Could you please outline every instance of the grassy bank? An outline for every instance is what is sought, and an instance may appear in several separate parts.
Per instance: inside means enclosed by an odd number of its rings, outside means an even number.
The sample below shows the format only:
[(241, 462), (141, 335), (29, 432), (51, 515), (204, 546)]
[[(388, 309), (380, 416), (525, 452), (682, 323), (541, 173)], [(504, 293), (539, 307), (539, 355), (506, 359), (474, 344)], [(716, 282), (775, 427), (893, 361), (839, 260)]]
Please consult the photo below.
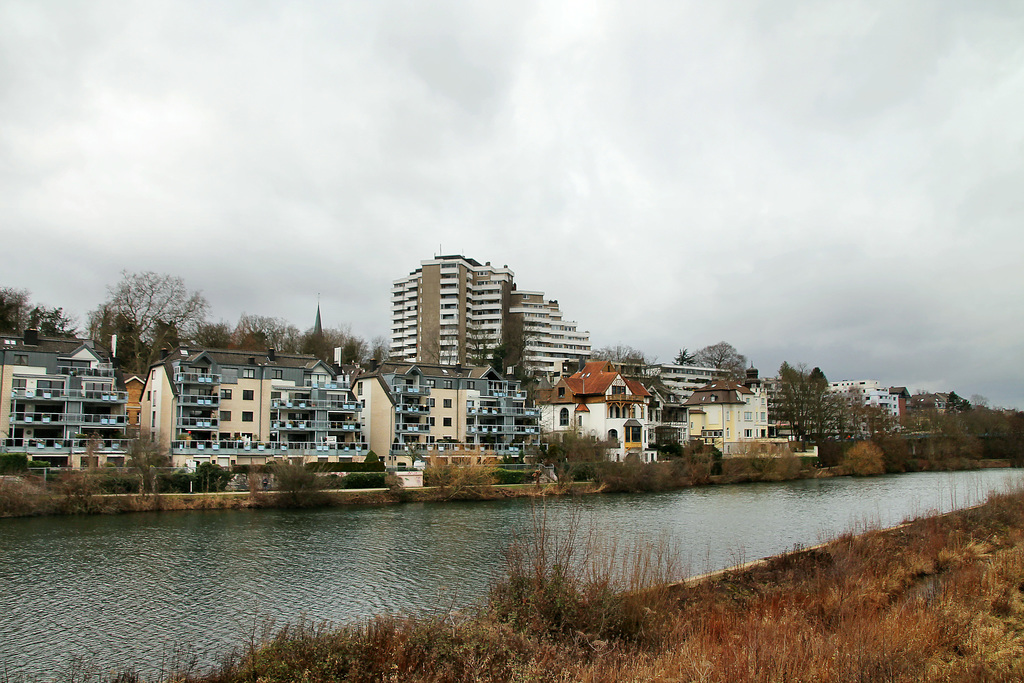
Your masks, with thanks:
[[(577, 525), (558, 537), (549, 532), (541, 511), (534, 533), (509, 549), (506, 579), (494, 586), (484, 604), (470, 614), (443, 612), (423, 618), (382, 617), (334, 630), (299, 624), (232, 654), (216, 672), (180, 674), (173, 679), (193, 683), (362, 681), (1018, 681), (1024, 677), (1024, 493), (995, 495), (980, 507), (914, 521), (893, 529), (840, 538), (821, 547), (790, 554), (697, 581), (673, 582), (673, 550), (660, 543), (641, 543), (629, 548), (612, 548)], [(125, 671), (116, 679), (125, 683), (141, 679)]]
[[(518, 497), (542, 497), (551, 495), (665, 491), (703, 485), (780, 481), (837, 476), (849, 473), (844, 467), (816, 468), (812, 459), (793, 457), (727, 458), (715, 466), (710, 459), (696, 463), (681, 459), (647, 464), (635, 461), (583, 463), (561, 467), (558, 483), (514, 484), (528, 478), (523, 472), (481, 467), (471, 468), (446, 465), (427, 468), (423, 489), (402, 489), (396, 478), (379, 473), (352, 473), (340, 479), (337, 474), (320, 474), (296, 465), (276, 469), (274, 490), (263, 490), (264, 474), (249, 477), (249, 491), (205, 493), (127, 493), (141, 488), (138, 479), (123, 473), (103, 470), (62, 472), (46, 481), (40, 477), (25, 475), (0, 477), (0, 518), (7, 517), (82, 514), (115, 514), (152, 511), (328, 507), (354, 505), (383, 505), (407, 502), (437, 502), (453, 500), (494, 500)], [(359, 490), (325, 488), (355, 482), (359, 476), (367, 480), (357, 486), (379, 486), (383, 481), (388, 487)], [(177, 478), (196, 475), (175, 474), (162, 476), (172, 483)], [(218, 479), (221, 488), (230, 476)], [(189, 487), (178, 482), (178, 491)]]

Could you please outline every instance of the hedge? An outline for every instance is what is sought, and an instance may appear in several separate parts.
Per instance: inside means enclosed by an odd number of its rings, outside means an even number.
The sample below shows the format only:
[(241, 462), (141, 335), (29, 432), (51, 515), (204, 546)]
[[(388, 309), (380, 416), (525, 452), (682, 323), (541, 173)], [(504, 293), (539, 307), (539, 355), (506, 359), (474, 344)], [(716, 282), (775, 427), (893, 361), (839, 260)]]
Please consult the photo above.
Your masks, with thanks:
[(372, 488), (385, 488), (385, 472), (352, 472), (343, 477), (341, 483), (341, 487), (347, 489)]
[(386, 471), (385, 465), (381, 460), (375, 461), (351, 462), (308, 463), (305, 465), (307, 469), (318, 472), (343, 472), (354, 473), (379, 472), (381, 473)]
[(26, 470), (28, 466), (28, 458), (26, 454), (12, 453), (0, 455), (0, 473), (18, 472), (22, 472)]

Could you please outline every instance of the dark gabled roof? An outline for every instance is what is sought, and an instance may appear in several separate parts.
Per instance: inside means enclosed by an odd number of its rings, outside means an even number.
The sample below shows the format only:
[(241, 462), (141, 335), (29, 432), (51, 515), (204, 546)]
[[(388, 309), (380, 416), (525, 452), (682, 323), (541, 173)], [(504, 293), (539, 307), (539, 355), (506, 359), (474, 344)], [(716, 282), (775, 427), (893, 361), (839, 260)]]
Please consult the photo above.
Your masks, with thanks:
[(20, 335), (5, 334), (0, 336), (0, 340), (14, 340), (14, 345), (0, 341), (0, 350), (37, 351), (35, 352), (53, 353), (63, 356), (72, 355), (80, 349), (86, 347), (105, 360), (109, 360), (110, 356), (109, 349), (91, 339), (73, 338), (39, 337), (37, 345), (25, 345), (24, 336)]
[(167, 358), (160, 363), (167, 363), (177, 360), (191, 364), (205, 358), (222, 366), (246, 366), (250, 365), (289, 368), (313, 369), (318, 365), (323, 365), (332, 376), (335, 370), (314, 355), (275, 352), (273, 361), (269, 358), (268, 351), (262, 351), (204, 348), (184, 345), (170, 352)]
[(747, 387), (732, 380), (720, 380), (703, 386), (695, 390), (691, 396), (684, 402), (684, 406), (699, 406), (713, 403), (720, 404), (741, 404), (745, 402), (741, 395), (751, 395), (755, 393)]
[(489, 366), (449, 365), (441, 364), (421, 363), (406, 361), (385, 361), (377, 369), (359, 374), (357, 379), (390, 374), (401, 375), (409, 375), (415, 372), (431, 378), (462, 378), (475, 379), (490, 376), (498, 380), (504, 380), (501, 374)]

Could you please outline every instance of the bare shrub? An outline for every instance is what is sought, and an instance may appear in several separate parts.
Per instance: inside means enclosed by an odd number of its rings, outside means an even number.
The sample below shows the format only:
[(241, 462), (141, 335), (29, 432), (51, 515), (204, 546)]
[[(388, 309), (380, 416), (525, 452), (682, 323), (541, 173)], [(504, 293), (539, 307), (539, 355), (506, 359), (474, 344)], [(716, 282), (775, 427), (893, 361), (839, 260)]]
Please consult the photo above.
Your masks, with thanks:
[(323, 481), (317, 472), (306, 468), (301, 462), (280, 461), (270, 466), (272, 476), (275, 489), (281, 492), (287, 502), (294, 507), (304, 507), (322, 504), (323, 500), (320, 494), (323, 488)]
[(885, 472), (884, 454), (881, 448), (868, 440), (857, 444), (848, 450), (843, 459), (843, 466), (850, 473), (856, 476), (867, 476), (881, 474)]
[(424, 485), (440, 488), (440, 497), (447, 499), (468, 499), (493, 496), (494, 490), (493, 485), (495, 481), (493, 468), (478, 466), (464, 466), (446, 463), (433, 462), (424, 470)]

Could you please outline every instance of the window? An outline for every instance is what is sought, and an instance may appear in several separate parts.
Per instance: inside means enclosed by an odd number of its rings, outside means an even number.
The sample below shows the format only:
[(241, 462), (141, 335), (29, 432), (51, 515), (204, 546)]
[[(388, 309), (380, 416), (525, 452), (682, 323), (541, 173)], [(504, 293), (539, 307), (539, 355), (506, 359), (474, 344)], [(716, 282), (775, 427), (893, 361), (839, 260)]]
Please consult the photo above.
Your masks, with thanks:
[(232, 397), (232, 389), (220, 389), (220, 398), (223, 400), (230, 400)]
[(231, 411), (219, 411), (219, 418), (221, 422), (226, 422), (231, 420)]
[(433, 408), (435, 405), (435, 399), (433, 398), (428, 398), (428, 407)]
[(443, 407), (446, 408), (452, 408), (452, 399), (448, 398), (444, 398), (446, 399), (443, 399)]
[(612, 391), (610, 392), (614, 395), (624, 395), (626, 392), (626, 386), (621, 386), (616, 385), (612, 387)]
[(563, 387), (559, 387), (558, 390), (558, 397), (561, 398), (565, 396), (565, 388)]
[(473, 390), (471, 389), (475, 389), (475, 381), (468, 381), (466, 384), (467, 388)]
[(15, 354), (15, 365), (27, 365), (27, 361), (28, 357), (26, 354)]
[(243, 390), (243, 397), (242, 395), (243, 400), (248, 401), (254, 400), (254, 390)]
[(452, 418), (450, 417), (447, 417), (443, 418), (443, 426), (446, 427), (451, 427), (452, 425)]
[(617, 430), (611, 428), (608, 432), (608, 438), (609, 440), (617, 443), (618, 439), (618, 435)]
[(151, 401), (151, 391), (147, 391), (146, 401)]
[(24, 378), (15, 378), (13, 381), (13, 389), (23, 389), (27, 388), (27, 380)]
[(559, 426), (568, 426), (569, 422), (569, 413), (568, 409), (563, 407), (560, 411), (559, 416)]
[(255, 368), (242, 368), (242, 378), (255, 378)]
[(753, 430), (749, 429), (745, 429), (744, 432), (744, 437), (747, 438), (752, 438), (753, 432)]
[(283, 375), (283, 371), (280, 369), (273, 369), (272, 374), (272, 378), (275, 379), (282, 379)]
[(745, 411), (744, 414), (744, 420), (749, 421), (753, 420), (753, 413), (749, 411)]
[(242, 422), (253, 422), (253, 412), (249, 411), (242, 411)]
[(435, 418), (433, 417), (429, 417), (428, 420), (428, 425), (432, 427), (435, 426)]
[(447, 389), (452, 389), (453, 385), (453, 381), (451, 380), (444, 380), (444, 388)]
[(363, 382), (361, 381), (357, 383), (356, 392), (358, 396), (362, 396), (363, 392)]

